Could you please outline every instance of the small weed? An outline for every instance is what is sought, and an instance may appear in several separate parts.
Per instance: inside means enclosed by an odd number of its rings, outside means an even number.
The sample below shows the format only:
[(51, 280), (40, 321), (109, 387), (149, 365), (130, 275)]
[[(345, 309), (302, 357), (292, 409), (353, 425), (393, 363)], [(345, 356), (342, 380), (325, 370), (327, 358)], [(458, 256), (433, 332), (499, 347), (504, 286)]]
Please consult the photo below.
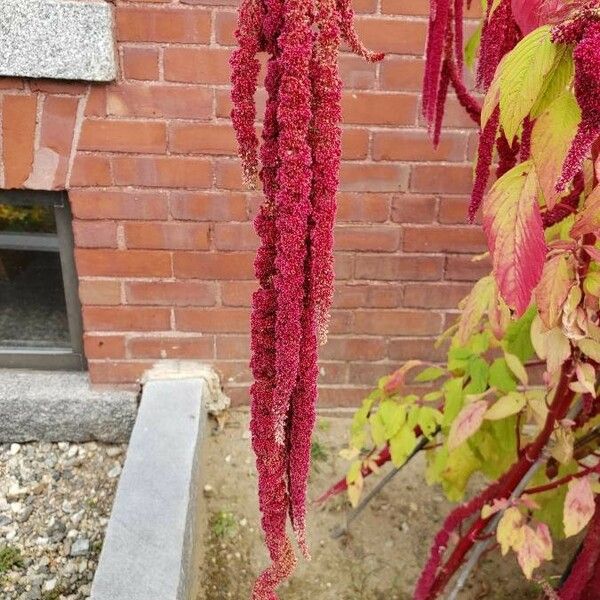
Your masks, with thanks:
[(317, 464), (321, 462), (325, 462), (328, 458), (328, 454), (324, 446), (317, 440), (313, 440), (311, 447), (311, 452), (312, 464), (315, 471), (319, 472)]
[(0, 546), (0, 575), (5, 573), (16, 567), (21, 567), (23, 564), (23, 559), (20, 550), (16, 547), (4, 545), (5, 546)]
[(43, 593), (41, 600), (60, 600), (61, 595), (66, 595), (68, 592), (64, 587), (60, 586), (54, 589), (54, 590)]
[(235, 532), (237, 528), (237, 523), (233, 514), (229, 512), (221, 511), (212, 517), (211, 529), (214, 535), (219, 538), (231, 537)]
[(329, 420), (323, 419), (319, 419), (317, 423), (317, 426), (319, 430), (325, 432), (329, 431), (331, 427), (331, 423)]

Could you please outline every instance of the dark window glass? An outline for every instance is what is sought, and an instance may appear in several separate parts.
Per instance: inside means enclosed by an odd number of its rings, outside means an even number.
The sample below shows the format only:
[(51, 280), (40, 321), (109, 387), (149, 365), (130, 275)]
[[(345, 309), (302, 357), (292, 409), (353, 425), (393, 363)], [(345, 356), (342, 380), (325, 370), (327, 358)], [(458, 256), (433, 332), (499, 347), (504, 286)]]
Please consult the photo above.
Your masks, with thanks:
[(64, 193), (40, 192), (0, 191), (0, 367), (80, 369), (85, 367), (82, 349), (81, 311), (78, 296), (78, 283), (73, 254), (73, 240), (70, 208)]
[(70, 347), (69, 328), (59, 253), (52, 252), (0, 250), (0, 328), (0, 345), (12, 347)]

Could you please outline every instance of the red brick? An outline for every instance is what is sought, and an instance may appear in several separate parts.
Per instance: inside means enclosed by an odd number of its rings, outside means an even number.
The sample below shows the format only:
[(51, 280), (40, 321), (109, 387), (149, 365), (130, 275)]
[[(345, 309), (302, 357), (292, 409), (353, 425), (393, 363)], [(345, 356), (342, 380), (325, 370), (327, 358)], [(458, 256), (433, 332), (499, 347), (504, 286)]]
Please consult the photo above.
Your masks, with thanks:
[(227, 394), (228, 385), (244, 383), (248, 384), (252, 382), (253, 378), (247, 361), (223, 360), (218, 360), (213, 363), (214, 367), (220, 375), (222, 381), (226, 382), (226, 386), (225, 389)]
[(108, 186), (112, 185), (113, 181), (109, 159), (101, 156), (81, 154), (77, 154), (73, 166), (69, 183), (70, 187), (89, 187)]
[(247, 219), (246, 198), (243, 194), (237, 194), (214, 192), (173, 192), (170, 199), (171, 214), (174, 218), (182, 220), (209, 221), (242, 221)]
[(490, 273), (491, 267), (489, 259), (473, 261), (473, 257), (463, 255), (463, 256), (446, 256), (445, 279), (459, 281), (474, 281)]
[(113, 280), (97, 280), (79, 279), (79, 296), (82, 304), (87, 305), (117, 305), (121, 303), (121, 285), (119, 281)]
[(106, 84), (90, 84), (90, 91), (87, 98), (87, 102), (85, 107), (84, 114), (87, 117), (102, 117), (106, 116)]
[(360, 89), (371, 90), (376, 87), (376, 65), (372, 63), (367, 62), (360, 57), (353, 55), (344, 54), (339, 57), (340, 76), (346, 89)]
[[(242, 183), (242, 172), (241, 163), (239, 160), (227, 159), (215, 159), (216, 179), (216, 187), (220, 189), (235, 190), (247, 190), (246, 186)], [(259, 187), (261, 182), (257, 182)]]
[(346, 128), (343, 130), (342, 141), (342, 158), (346, 160), (354, 160), (366, 158), (369, 150), (369, 133), (367, 129)]
[(127, 281), (125, 285), (125, 294), (128, 304), (139, 305), (189, 306), (212, 306), (216, 304), (217, 292), (216, 284), (210, 282), (188, 281), (154, 281), (150, 282), (138, 281)]
[(360, 333), (376, 335), (418, 335), (439, 334), (442, 329), (442, 315), (429, 311), (389, 310), (363, 310), (356, 311), (354, 327), (356, 333)]
[(335, 246), (336, 250), (352, 250), (361, 251), (392, 252), (398, 249), (400, 240), (400, 228), (397, 226), (356, 226), (344, 225), (335, 229)]
[(228, 333), (244, 333), (249, 331), (250, 313), (248, 309), (230, 308), (175, 308), (175, 321), (177, 329), (183, 331), (213, 332)]
[(440, 198), (440, 205), (438, 218), (440, 223), (449, 224), (466, 224), (468, 220), (468, 208), (470, 200), (469, 197), (463, 196), (458, 196), (456, 197), (446, 197)]
[(173, 123), (170, 128), (169, 135), (169, 148), (173, 153), (192, 154), (215, 154), (237, 156), (237, 145), (232, 125), (220, 125), (197, 123)]
[(122, 48), (122, 61), (124, 78), (132, 80), (159, 80), (159, 54), (158, 49), (141, 47), (126, 46)]
[(93, 360), (89, 362), (88, 368), (91, 380), (97, 384), (120, 384), (136, 382), (140, 380), (144, 372), (150, 369), (153, 365), (153, 361), (101, 361)]
[(196, 9), (192, 10), (186, 10), (175, 8), (163, 9), (118, 7), (116, 17), (116, 31), (118, 41), (149, 42), (204, 43), (208, 43), (210, 39), (211, 20), (210, 12)]
[(212, 185), (212, 163), (206, 159), (165, 156), (156, 158), (144, 157), (135, 158), (131, 157), (117, 157), (113, 159), (114, 176), (115, 182), (119, 185), (129, 185), (147, 187), (176, 188), (206, 188)]
[(398, 194), (394, 196), (392, 204), (392, 221), (399, 223), (430, 223), (435, 219), (437, 211), (437, 201), (435, 197), (429, 196), (420, 196), (405, 194)]
[(425, 130), (400, 130), (396, 131), (375, 131), (373, 139), (373, 158), (377, 160), (400, 161), (464, 161), (466, 156), (467, 135), (461, 133), (451, 132), (445, 132), (437, 149), (433, 147), (431, 140)]
[(117, 248), (117, 227), (116, 223), (109, 221), (87, 221), (75, 220), (73, 224), (74, 238), (76, 247), (99, 248)]
[[(228, 89), (223, 89), (219, 88), (215, 90), (216, 102), (216, 116), (219, 118), (230, 118), (232, 108), (231, 97), (231, 91)], [(266, 99), (266, 93), (264, 89), (260, 87), (257, 91), (255, 98), (257, 113), (257, 119), (261, 122), (264, 118)]]
[(75, 253), (79, 276), (98, 276), (139, 278), (144, 277), (164, 277), (171, 276), (171, 257), (168, 252), (154, 251), (129, 250), (125, 251), (116, 250), (77, 249)]
[(0, 90), (4, 90), (19, 91), (24, 89), (25, 85), (25, 80), (18, 78), (6, 77), (2, 77), (0, 80)]
[(258, 237), (251, 223), (218, 223), (214, 225), (214, 245), (217, 250), (255, 250), (258, 246)]
[(349, 310), (341, 310), (337, 309), (331, 311), (330, 315), (331, 319), (329, 329), (329, 333), (333, 335), (353, 333), (354, 331), (354, 313)]
[(26, 183), (27, 188), (44, 189), (65, 189), (68, 167), (72, 149), (79, 98), (60, 96), (47, 96), (43, 104), (43, 110), (41, 120), (39, 147), (36, 151), (31, 174)]
[(343, 122), (349, 124), (394, 125), (414, 125), (416, 121), (416, 115), (418, 103), (418, 96), (414, 94), (390, 93), (384, 94), (372, 92), (345, 92), (342, 100)]
[(401, 21), (382, 18), (358, 18), (356, 24), (358, 33), (365, 45), (371, 49), (384, 52), (422, 56), (427, 27), (426, 21)]
[(407, 165), (391, 164), (349, 163), (342, 163), (340, 175), (341, 183), (340, 187), (342, 191), (367, 192), (395, 192), (406, 189), (408, 185), (409, 173), (409, 168)]
[(411, 191), (422, 193), (432, 193), (463, 194), (470, 193), (472, 185), (472, 167), (469, 165), (431, 165), (413, 165), (412, 170), (410, 184)]
[(403, 289), (401, 285), (393, 283), (379, 284), (350, 283), (346, 284), (337, 284), (334, 295), (334, 306), (337, 308), (394, 308), (400, 306), (402, 302)]
[(444, 346), (436, 348), (435, 343), (435, 338), (416, 338), (404, 337), (406, 338), (389, 339), (389, 358), (393, 360), (403, 361), (415, 359), (427, 361), (445, 361), (447, 349)]
[(409, 91), (420, 92), (422, 87), (423, 81), (424, 62), (421, 57), (401, 56), (395, 56), (389, 55), (382, 61), (381, 66), (380, 78), (383, 89), (395, 91)]
[(52, 79), (35, 79), (30, 81), (29, 85), (32, 92), (41, 92), (45, 94), (60, 94), (80, 96), (84, 95), (86, 93), (89, 84), (75, 81), (60, 81)]
[(356, 256), (356, 279), (389, 281), (400, 280), (438, 280), (442, 278), (443, 268), (443, 257), (411, 256), (386, 256), (366, 254)]
[(365, 363), (353, 362), (349, 371), (348, 384), (369, 385), (375, 387), (380, 378), (391, 374), (397, 366), (396, 364), (387, 362), (383, 363)]
[(254, 275), (253, 267), (254, 253), (248, 252), (218, 253), (219, 254), (207, 253), (178, 252), (174, 254), (174, 276), (186, 279), (228, 280), (237, 279), (252, 279)]
[(319, 368), (318, 381), (319, 385), (326, 384), (342, 384), (347, 382), (349, 367), (348, 363), (343, 362), (321, 361), (319, 363)]
[(166, 123), (116, 120), (87, 121), (83, 125), (79, 145), (81, 150), (94, 150), (114, 152), (165, 153), (167, 144), (166, 129)]
[(236, 43), (234, 33), (237, 23), (237, 13), (230, 11), (217, 11), (215, 15), (215, 36), (217, 44), (224, 46), (234, 46)]
[(170, 308), (140, 307), (105, 307), (85, 306), (83, 310), (83, 318), (86, 331), (161, 331), (170, 329), (170, 316), (171, 312)]
[(420, 283), (410, 283), (405, 285), (404, 294), (403, 306), (415, 308), (455, 308), (460, 300), (466, 296), (472, 287), (467, 284), (450, 284), (447, 282), (434, 283), (436, 284)]
[(37, 114), (37, 96), (3, 95), (2, 100), (2, 124), (4, 179), (4, 188), (18, 188), (23, 186), (31, 171), (34, 157), (34, 142)]
[(243, 307), (251, 306), (252, 298), (253, 293), (257, 290), (258, 284), (255, 280), (249, 281), (236, 281), (226, 282), (228, 281), (221, 282), (221, 303), (225, 306), (232, 306)]
[(390, 214), (390, 195), (386, 194), (357, 194), (343, 193), (338, 196), (338, 209), (337, 216), (338, 222), (355, 222), (378, 223), (388, 221)]
[(335, 256), (335, 276), (337, 280), (345, 280), (353, 278), (354, 274), (355, 257), (355, 253), (341, 253), (337, 252)]
[(405, 227), (403, 233), (403, 250), (407, 252), (465, 252), (472, 253), (485, 251), (486, 247), (484, 236), (480, 228), (471, 226), (465, 226), (461, 227), (453, 226), (434, 225), (432, 226)]
[(216, 359), (250, 359), (250, 337), (247, 335), (222, 335), (216, 337)]
[(92, 335), (86, 334), (84, 337), (84, 349), (86, 358), (91, 359), (109, 358), (112, 359), (125, 358), (125, 337), (120, 335)]
[(209, 248), (209, 228), (207, 224), (171, 222), (167, 223), (145, 222), (129, 222), (124, 224), (125, 241), (127, 248), (154, 249), (193, 250), (205, 250)]
[(107, 88), (106, 95), (106, 108), (107, 114), (121, 117), (155, 117), (180, 118), (209, 120), (213, 114), (213, 91), (208, 88), (170, 84), (153, 84), (129, 83)]
[(164, 58), (164, 74), (167, 81), (190, 83), (214, 84), (221, 85), (228, 84), (230, 76), (229, 63), (230, 50), (218, 48), (190, 48), (172, 47), (165, 49)]
[(373, 389), (373, 385), (363, 387), (353, 386), (344, 386), (337, 385), (333, 386), (319, 386), (319, 407), (351, 408), (357, 408)]
[(214, 340), (213, 336), (197, 336), (189, 337), (160, 335), (160, 337), (137, 337), (129, 339), (127, 345), (129, 356), (133, 358), (150, 358), (173, 359), (181, 358), (214, 359)]
[(168, 215), (167, 195), (154, 192), (113, 192), (90, 190), (74, 190), (69, 193), (70, 202), (74, 216), (80, 219), (157, 220), (166, 219)]

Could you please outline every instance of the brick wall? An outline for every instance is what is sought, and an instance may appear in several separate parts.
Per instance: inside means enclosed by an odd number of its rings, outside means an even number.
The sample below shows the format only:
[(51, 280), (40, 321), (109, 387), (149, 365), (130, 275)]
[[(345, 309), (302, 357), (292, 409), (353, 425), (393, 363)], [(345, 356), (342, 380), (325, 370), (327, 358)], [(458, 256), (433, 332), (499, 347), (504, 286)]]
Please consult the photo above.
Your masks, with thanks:
[[(120, 81), (110, 85), (0, 79), (2, 122), (1, 188), (68, 189), (75, 220), (76, 255), (84, 317), (86, 354), (94, 383), (125, 383), (133, 381), (160, 357), (197, 358), (214, 363), (223, 372), (228, 391), (237, 402), (247, 402), (249, 344), (248, 331), (250, 294), (254, 288), (252, 264), (256, 242), (251, 223), (261, 197), (243, 191), (229, 118), (228, 65), (237, 0), (116, 0), (116, 29), (121, 69)], [(428, 0), (355, 0), (359, 30), (368, 46), (390, 53), (382, 65), (369, 65), (346, 53), (340, 58), (344, 82), (344, 157), (336, 239), (338, 282), (330, 343), (322, 350), (321, 402), (326, 405), (348, 405), (357, 402), (365, 390), (404, 359), (440, 357), (431, 342), (450, 322), (455, 305), (487, 265), (470, 261), (471, 255), (485, 250), (479, 228), (464, 225), (466, 195), (470, 188), (474, 138), (469, 122), (454, 102), (447, 111), (447, 132), (437, 152), (432, 149), (418, 112)]]

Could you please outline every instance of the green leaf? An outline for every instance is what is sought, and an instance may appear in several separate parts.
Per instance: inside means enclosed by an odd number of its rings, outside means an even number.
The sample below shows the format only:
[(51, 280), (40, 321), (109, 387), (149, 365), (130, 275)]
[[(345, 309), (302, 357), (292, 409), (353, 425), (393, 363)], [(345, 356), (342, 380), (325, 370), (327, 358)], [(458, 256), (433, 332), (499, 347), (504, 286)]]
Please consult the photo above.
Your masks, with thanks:
[(392, 438), (400, 429), (406, 421), (406, 408), (392, 400), (386, 400), (381, 403), (378, 410), (378, 414), (385, 431), (385, 434), (388, 439)]
[(523, 365), (517, 356), (512, 354), (508, 352), (505, 352), (505, 359), (508, 367), (519, 382), (523, 385), (528, 385), (528, 376), (526, 371)]
[(549, 209), (553, 208), (556, 203), (560, 198), (560, 194), (554, 189), (562, 171), (563, 164), (577, 130), (578, 125), (581, 119), (581, 112), (577, 102), (571, 92), (565, 90), (537, 119), (533, 128), (531, 142), (531, 154), (539, 184)]
[(403, 465), (408, 457), (413, 451), (416, 445), (416, 437), (411, 427), (405, 426), (393, 437), (390, 440), (390, 453), (394, 466), (399, 467)]
[(530, 112), (543, 90), (546, 79), (556, 65), (558, 48), (551, 40), (551, 26), (544, 26), (535, 30), (521, 40), (507, 56), (503, 63), (499, 78), (499, 85), (500, 123), (503, 128), (508, 140), (512, 140), (517, 133), (524, 119)]
[(417, 423), (426, 437), (431, 438), (437, 429), (439, 424), (443, 421), (443, 415), (439, 411), (430, 407), (423, 406), (418, 410)]
[(542, 113), (562, 94), (569, 88), (573, 77), (574, 69), (572, 54), (570, 46), (558, 44), (557, 59), (551, 71), (545, 80), (544, 87), (531, 111), (531, 118), (537, 118)]
[(491, 364), (489, 375), (489, 386), (497, 389), (501, 392), (506, 394), (517, 389), (517, 384), (513, 376), (512, 372), (509, 368), (504, 358), (498, 358)]
[(499, 420), (518, 413), (525, 407), (526, 403), (525, 396), (521, 393), (514, 391), (498, 399), (487, 411), (484, 416), (485, 419), (490, 420)]
[(600, 343), (590, 338), (579, 340), (577, 344), (580, 350), (587, 356), (596, 362), (600, 362)]
[(464, 402), (463, 379), (461, 378), (456, 378), (448, 381), (444, 384), (443, 389), (445, 398), (444, 407), (444, 418), (442, 424), (445, 427), (449, 427), (461, 410)]
[(414, 379), (415, 382), (428, 382), (436, 380), (446, 374), (446, 370), (436, 366), (432, 366), (427, 368), (417, 375)]
[(505, 346), (507, 351), (515, 355), (524, 363), (528, 361), (534, 354), (534, 350), (530, 336), (531, 324), (536, 314), (535, 307), (530, 307), (520, 318), (515, 321), (511, 322), (507, 329), (505, 340)]
[(482, 29), (482, 24), (480, 24), (470, 37), (467, 42), (465, 46), (464, 56), (465, 60), (465, 64), (471, 69), (473, 68), (477, 55), (480, 45)]
[(369, 421), (371, 429), (371, 436), (376, 446), (381, 446), (386, 443), (388, 438), (386, 434), (386, 430), (384, 425), (381, 419), (379, 412), (378, 412), (370, 416)]
[(467, 370), (470, 380), (465, 389), (465, 394), (479, 394), (485, 391), (488, 387), (489, 367), (488, 363), (482, 357), (474, 357), (469, 361), (468, 372)]

